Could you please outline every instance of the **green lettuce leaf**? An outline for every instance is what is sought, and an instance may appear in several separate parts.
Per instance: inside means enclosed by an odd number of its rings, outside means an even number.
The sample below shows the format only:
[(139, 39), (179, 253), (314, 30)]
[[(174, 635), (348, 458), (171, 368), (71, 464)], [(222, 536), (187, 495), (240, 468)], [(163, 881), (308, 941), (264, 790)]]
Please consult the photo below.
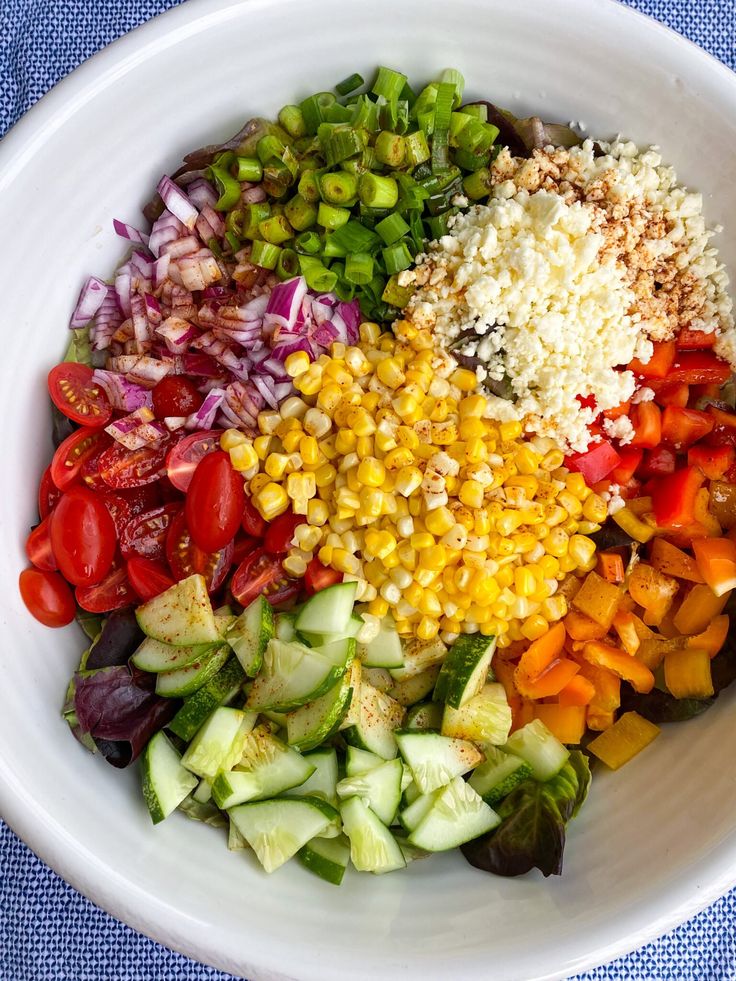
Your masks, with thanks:
[(71, 331), (71, 339), (63, 359), (64, 362), (76, 362), (92, 366), (92, 353), (90, 339), (89, 325), (83, 328)]

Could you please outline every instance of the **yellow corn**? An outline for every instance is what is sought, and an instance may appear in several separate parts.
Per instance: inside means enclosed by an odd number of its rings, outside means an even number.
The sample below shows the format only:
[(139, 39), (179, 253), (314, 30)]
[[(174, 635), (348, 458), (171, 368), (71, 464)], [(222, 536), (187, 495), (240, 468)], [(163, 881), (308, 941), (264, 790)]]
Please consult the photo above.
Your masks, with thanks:
[(423, 616), (416, 628), (416, 636), (421, 640), (431, 640), (439, 633), (439, 625), (438, 621), (426, 616)]
[(224, 431), (220, 438), (220, 447), (223, 451), (228, 452), (236, 446), (245, 442), (247, 438), (243, 433), (235, 429), (229, 429)]
[(255, 499), (255, 503), (263, 517), (267, 520), (271, 520), (283, 513), (289, 508), (289, 498), (285, 489), (280, 485), (274, 482), (269, 482), (259, 491)]
[(467, 392), (471, 392), (478, 386), (478, 380), (474, 372), (463, 368), (458, 368), (450, 375), (450, 382), (462, 391)]
[(274, 411), (263, 411), (259, 413), (257, 421), (260, 432), (264, 435), (271, 435), (275, 433), (276, 429), (282, 421), (280, 414)]
[(461, 484), (458, 496), (460, 501), (467, 506), (471, 508), (481, 508), (484, 498), (484, 489), (482, 485), (475, 480), (466, 480)]
[(239, 472), (248, 471), (258, 466), (259, 461), (258, 456), (252, 444), (248, 442), (242, 442), (230, 448), (229, 453), (231, 465)]
[(371, 487), (382, 487), (385, 477), (385, 468), (384, 464), (373, 456), (366, 456), (360, 463), (357, 469), (357, 477), (361, 484)]
[(297, 351), (287, 356), (284, 363), (284, 367), (290, 378), (295, 378), (307, 371), (310, 365), (310, 360), (308, 354), (303, 351)]
[(456, 524), (455, 519), (452, 513), (445, 505), (429, 512), (426, 517), (425, 522), (427, 531), (436, 536), (440, 537), (453, 528)]
[(360, 406), (356, 406), (351, 409), (347, 416), (347, 424), (353, 431), (357, 437), (362, 436), (369, 436), (376, 432), (376, 423), (366, 410)]
[(316, 499), (312, 499), (308, 501), (307, 514), (307, 519), (309, 524), (315, 526), (320, 527), (326, 524), (329, 516), (329, 511), (324, 501)]
[(292, 430), (284, 434), (281, 442), (284, 451), (287, 455), (295, 452), (299, 447), (303, 434), (301, 430)]
[(319, 390), (317, 397), (317, 407), (329, 416), (332, 416), (340, 403), (342, 398), (342, 390), (338, 384), (332, 382)]
[(406, 377), (398, 360), (392, 356), (383, 360), (377, 365), (376, 372), (378, 378), (383, 384), (392, 389), (399, 388), (405, 382)]
[(501, 438), (504, 442), (508, 442), (519, 439), (522, 434), (522, 424), (518, 421), (509, 421), (500, 423), (499, 429)]
[(368, 612), (372, 615), (381, 618), (385, 617), (388, 613), (390, 608), (388, 602), (381, 597), (379, 595), (368, 604)]

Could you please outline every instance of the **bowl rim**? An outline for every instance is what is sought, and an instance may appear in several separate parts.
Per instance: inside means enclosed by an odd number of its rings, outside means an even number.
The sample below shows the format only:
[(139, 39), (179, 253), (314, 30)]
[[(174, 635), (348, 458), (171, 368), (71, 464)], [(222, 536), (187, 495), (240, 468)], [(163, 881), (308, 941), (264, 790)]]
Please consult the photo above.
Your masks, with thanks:
[[(15, 834), (63, 880), (111, 916), (167, 948), (222, 971), (266, 979), (282, 979), (277, 966), (264, 960), (262, 952), (237, 965), (225, 961), (214, 946), (178, 931), (172, 909), (100, 861), (96, 862), (80, 841), (72, 837), (48, 812), (34, 808), (34, 799), (24, 791), (20, 774), (10, 771), (0, 755), (0, 816)], [(238, 17), (242, 7), (261, 8), (273, 6), (276, 0), (189, 0), (160, 13), (99, 50), (66, 75), (25, 112), (5, 134), (0, 144), (0, 193), (9, 185), (20, 168), (88, 101), (160, 49), (172, 47), (199, 30)], [(681, 875), (661, 897), (660, 913), (645, 925), (586, 954), (566, 966), (578, 973), (628, 954), (693, 917), (736, 885), (735, 847), (724, 841), (699, 863), (697, 877), (690, 871), (686, 882)], [(670, 27), (619, 0), (595, 0), (595, 17), (620, 17), (674, 50), (679, 47), (685, 61), (685, 70), (698, 69), (732, 90), (736, 104), (736, 73), (717, 58)], [(558, 969), (533, 975), (528, 981), (551, 981), (568, 976), (567, 971)], [(582, 0), (562, 0), (566, 3), (578, 3)]]

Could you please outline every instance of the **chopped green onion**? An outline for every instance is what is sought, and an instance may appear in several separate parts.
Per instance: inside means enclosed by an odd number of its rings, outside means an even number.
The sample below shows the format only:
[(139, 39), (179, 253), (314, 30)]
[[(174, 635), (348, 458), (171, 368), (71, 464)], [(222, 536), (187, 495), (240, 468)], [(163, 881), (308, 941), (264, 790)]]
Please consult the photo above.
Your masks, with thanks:
[(356, 176), (344, 171), (323, 174), (319, 181), (319, 188), (323, 200), (329, 204), (351, 206), (356, 202), (358, 191), (358, 180)]
[(499, 128), (493, 124), (487, 122), (485, 125), (486, 130), (489, 134), (490, 140), (489, 146), (493, 145), (498, 137), (500, 132)]
[(342, 302), (350, 302), (354, 299), (356, 287), (338, 274), (338, 280), (334, 288), (335, 293)]
[(465, 81), (463, 75), (455, 69), (447, 69), (443, 71), (440, 80), (441, 84), (450, 84), (454, 87), (453, 107), (457, 108), (461, 103), (465, 85)]
[(240, 199), (241, 189), (239, 181), (234, 177), (223, 167), (213, 165), (208, 168), (207, 174), (209, 178), (214, 180), (216, 186), (220, 196), (214, 206), (215, 210), (222, 211), (229, 211), (237, 204)]
[(407, 174), (400, 173), (396, 175), (397, 180), (401, 191), (400, 208), (408, 210), (421, 210), (424, 206), (424, 202), (428, 199), (430, 192), (425, 188), (414, 180), (414, 178)]
[(463, 181), (463, 188), (467, 197), (472, 200), (478, 200), (489, 195), (491, 190), (492, 179), (490, 170), (487, 168), (482, 168), (466, 176)]
[(375, 132), (380, 128), (379, 123), (379, 112), (377, 104), (372, 101), (367, 95), (361, 95), (358, 100), (353, 111), (352, 125), (357, 129), (367, 130), (369, 132)]
[(457, 146), (457, 138), (460, 132), (465, 128), (471, 124), (472, 117), (461, 111), (453, 111), (450, 118), (449, 141), (451, 146)]
[(373, 276), (374, 261), (370, 255), (363, 253), (356, 253), (347, 256), (345, 264), (345, 277), (347, 281), (356, 285), (363, 285), (369, 283)]
[(380, 163), (395, 169), (401, 167), (404, 162), (405, 156), (405, 139), (400, 135), (385, 130), (380, 133), (376, 139), (374, 147), (376, 158)]
[(364, 161), (365, 149), (363, 156), (349, 159), (342, 162), (341, 166), (343, 170), (357, 177), (364, 173), (369, 169)]
[(350, 218), (350, 212), (347, 208), (337, 207), (321, 201), (318, 207), (317, 222), (325, 228), (336, 229), (345, 224)]
[(354, 92), (359, 88), (364, 85), (364, 79), (359, 73), (353, 73), (335, 86), (335, 89), (339, 95), (344, 96), (348, 95)]
[(404, 240), (399, 242), (382, 250), (382, 255), (387, 273), (390, 275), (397, 273), (407, 268), (412, 264), (413, 258)]
[(402, 310), (408, 303), (412, 295), (412, 289), (408, 287), (402, 287), (398, 285), (397, 277), (393, 274), (386, 284), (381, 295), (383, 302)]
[(260, 234), (265, 241), (270, 244), (279, 245), (287, 241), (293, 237), (293, 230), (287, 218), (283, 215), (273, 215), (260, 222), (258, 227)]
[(242, 236), (249, 239), (255, 239), (259, 233), (259, 224), (271, 214), (271, 208), (267, 201), (248, 205), (245, 210), (245, 215), (242, 226)]
[(376, 224), (375, 230), (382, 238), (387, 247), (395, 243), (410, 231), (410, 227), (401, 215), (397, 212), (393, 212)]
[(438, 87), (435, 111), (431, 159), (433, 173), (447, 170), (449, 166), (449, 129), (455, 89), (452, 82), (442, 82)]
[(276, 267), (276, 272), (279, 279), (283, 281), (294, 277), (299, 274), (300, 269), (299, 264), (299, 258), (296, 252), (288, 247), (281, 250)]
[(328, 292), (333, 289), (337, 281), (337, 274), (323, 265), (319, 259), (311, 256), (302, 255), (298, 258), (301, 272), (304, 276), (309, 288), (321, 292)]
[(350, 123), (352, 120), (353, 112), (351, 108), (340, 104), (336, 102), (324, 110), (325, 121), (329, 123)]
[(271, 270), (275, 269), (282, 249), (277, 245), (267, 242), (258, 240), (253, 242), (251, 253), (251, 262), (255, 265), (265, 269)]
[(393, 208), (398, 200), (398, 185), (392, 177), (379, 175), (368, 172), (360, 177), (359, 192), (361, 202), (369, 207), (386, 208)]
[(292, 179), (291, 183), (293, 183), (299, 175), (299, 161), (289, 145), (284, 150), (281, 160), (283, 164), (290, 172)]
[(225, 237), (233, 253), (238, 252), (242, 246), (242, 244), (238, 236), (229, 230), (225, 231)]
[(243, 226), (244, 214), (242, 210), (238, 209), (233, 209), (226, 214), (225, 221), (226, 230), (239, 238), (243, 233)]
[[(456, 146), (463, 150), (470, 152), (478, 152), (489, 149), (494, 138), (494, 130), (497, 134), (496, 128), (488, 125), (479, 120), (473, 120), (472, 117), (467, 117), (471, 122), (457, 134), (456, 141)], [(464, 114), (456, 114), (461, 116)]]
[(337, 230), (333, 232), (328, 240), (343, 249), (343, 255), (350, 253), (370, 253), (377, 249), (380, 244), (380, 240), (376, 234), (357, 220), (351, 220)]
[(410, 110), (416, 101), (416, 95), (407, 80), (400, 94), (400, 101), (406, 101)]
[(471, 104), (460, 107), (460, 112), (477, 118), (484, 122), (487, 122), (487, 106), (483, 103), (479, 103), (475, 104)]
[(409, 104), (406, 100), (400, 100), (397, 104), (396, 118), (394, 128), (397, 133), (402, 134), (406, 133), (409, 126), (410, 111)]
[(288, 135), (295, 139), (301, 138), (307, 134), (307, 130), (301, 108), (295, 105), (286, 105), (279, 111), (278, 118), (279, 122)]
[(305, 170), (301, 176), (298, 185), (298, 192), (307, 202), (315, 203), (319, 201), (321, 196), (320, 192), (318, 176), (315, 170)]
[(349, 125), (339, 125), (324, 132), (321, 125), (319, 135), (326, 162), (332, 166), (361, 153), (364, 145), (356, 129)]
[(392, 213), (392, 209), (388, 208), (370, 208), (360, 203), (359, 210), (361, 224), (367, 228), (372, 230), (378, 222)]
[(454, 162), (464, 170), (473, 172), (487, 167), (490, 161), (490, 152), (487, 150), (480, 151), (475, 153), (462, 150), (458, 148), (454, 153)]
[(459, 209), (449, 209), (443, 213), (426, 219), (426, 224), (428, 228), (430, 239), (435, 240), (439, 239), (448, 233), (449, 229), (449, 219), (457, 213)]
[(309, 255), (315, 255), (320, 252), (322, 245), (322, 241), (320, 235), (316, 232), (312, 230), (303, 232), (296, 238), (295, 244), (298, 252)]
[(260, 138), (256, 145), (256, 151), (259, 159), (264, 165), (274, 158), (281, 159), (285, 148), (281, 140), (276, 136), (271, 133)]
[(433, 117), (439, 87), (437, 83), (431, 83), (422, 90), (413, 107), (412, 112), (419, 123), (420, 116), (430, 112)]
[(345, 258), (347, 254), (347, 250), (336, 237), (340, 229), (336, 231), (330, 231), (325, 234), (322, 246), (322, 256), (327, 259), (338, 258)]
[(313, 95), (304, 100), (300, 105), (307, 133), (312, 134), (316, 134), (320, 124), (325, 121), (325, 110), (337, 101), (334, 94), (329, 92), (321, 92)]
[(263, 168), (261, 162), (257, 158), (249, 157), (236, 157), (235, 161), (237, 166), (236, 177), (237, 181), (258, 182), (262, 179), (263, 173)]
[(317, 208), (315, 203), (307, 201), (302, 195), (298, 194), (286, 203), (284, 210), (285, 215), (292, 227), (298, 231), (303, 231), (313, 226), (317, 219)]
[(377, 96), (383, 96), (388, 103), (395, 102), (399, 99), (404, 87), (407, 82), (407, 76), (390, 68), (380, 65), (377, 76), (371, 91)]
[(412, 218), (410, 228), (411, 236), (416, 252), (422, 251), (426, 237), (423, 223), (420, 212), (415, 212)]

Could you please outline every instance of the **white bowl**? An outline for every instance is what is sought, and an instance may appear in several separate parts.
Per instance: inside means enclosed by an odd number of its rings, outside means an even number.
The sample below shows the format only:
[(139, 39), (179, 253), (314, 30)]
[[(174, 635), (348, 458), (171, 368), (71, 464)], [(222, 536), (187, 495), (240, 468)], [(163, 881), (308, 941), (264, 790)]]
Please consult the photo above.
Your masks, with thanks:
[[(458, 853), (417, 862), (404, 873), (379, 878), (353, 875), (337, 890), (294, 865), (267, 878), (246, 855), (228, 853), (220, 833), (177, 816), (153, 829), (138, 790), (138, 773), (116, 771), (75, 744), (58, 712), (83, 641), (75, 626), (55, 633), (33, 622), (21, 605), (16, 586), (27, 529), (35, 518), (35, 487), (51, 451), (43, 377), (65, 345), (65, 325), (85, 273), (109, 274), (124, 248), (110, 227), (113, 215), (137, 224), (140, 209), (162, 172), (175, 169), (183, 152), (234, 132), (251, 113), (275, 113), (283, 103), (328, 87), (355, 69), (369, 75), (378, 62), (401, 68), (420, 81), (451, 65), (465, 72), (469, 92), (527, 114), (584, 122), (595, 136), (627, 135), (642, 143), (658, 143), (683, 180), (706, 193), (706, 216), (725, 225), (736, 213), (736, 76), (675, 34), (607, 0), (374, 0), (366, 5), (335, 0), (196, 0), (172, 11), (113, 45), (63, 82), (12, 131), (0, 151), (0, 226), (3, 230), (3, 379), (0, 408), (4, 424), (0, 538), (4, 636), (0, 651), (0, 801), (5, 819), (50, 866), (106, 910), (172, 948), (251, 980), (335, 981), (386, 978), (540, 979), (572, 974), (632, 949), (696, 912), (736, 882), (736, 782), (731, 764), (736, 754), (733, 693), (698, 720), (667, 730), (655, 746), (618, 774), (596, 774), (589, 802), (570, 830), (563, 877), (504, 880), (472, 869)], [(719, 244), (732, 269), (736, 246), (732, 225)]]

